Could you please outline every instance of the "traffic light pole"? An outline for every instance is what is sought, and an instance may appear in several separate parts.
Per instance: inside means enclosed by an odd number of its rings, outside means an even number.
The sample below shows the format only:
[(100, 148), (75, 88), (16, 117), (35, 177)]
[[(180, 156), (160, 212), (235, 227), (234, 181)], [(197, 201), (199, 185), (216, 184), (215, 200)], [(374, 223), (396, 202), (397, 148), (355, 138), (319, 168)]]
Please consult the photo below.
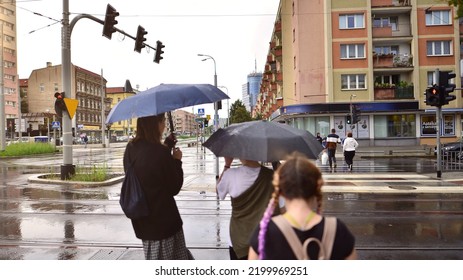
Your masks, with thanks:
[[(437, 159), (437, 178), (441, 178), (442, 174), (441, 167), (442, 167), (441, 162), (441, 149), (440, 136), (441, 118), (441, 114), (442, 110), (441, 106), (437, 106), (436, 109), (436, 129)], [(439, 87), (439, 77), (440, 79), (439, 69), (435, 69), (435, 78), (438, 84), (437, 84)]]

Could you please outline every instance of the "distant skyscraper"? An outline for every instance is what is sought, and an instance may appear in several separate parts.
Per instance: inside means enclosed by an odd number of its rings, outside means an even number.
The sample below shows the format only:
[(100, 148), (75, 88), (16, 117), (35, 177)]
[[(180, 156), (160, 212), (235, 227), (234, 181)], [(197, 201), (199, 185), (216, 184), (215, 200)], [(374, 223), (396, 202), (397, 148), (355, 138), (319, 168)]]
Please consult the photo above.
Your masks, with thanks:
[(242, 85), (242, 102), (248, 112), (251, 112), (250, 101), (250, 95), (248, 89), (248, 83)]
[(260, 85), (263, 77), (263, 73), (253, 72), (247, 76), (248, 93), (250, 98), (250, 112), (255, 107), (260, 89)]

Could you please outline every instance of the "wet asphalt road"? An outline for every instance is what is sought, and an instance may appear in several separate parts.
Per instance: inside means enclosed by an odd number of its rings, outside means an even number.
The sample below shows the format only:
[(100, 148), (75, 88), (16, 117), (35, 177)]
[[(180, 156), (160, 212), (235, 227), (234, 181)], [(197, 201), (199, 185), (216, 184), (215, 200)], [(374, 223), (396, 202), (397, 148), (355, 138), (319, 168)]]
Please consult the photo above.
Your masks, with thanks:
[[(339, 159), (337, 172), (331, 174), (325, 166), (321, 166), (326, 181), (324, 206), (326, 215), (334, 215), (343, 220), (356, 236), (356, 243), (360, 259), (463, 259), (463, 179), (460, 172), (443, 173), (443, 180), (435, 179), (435, 160), (431, 158), (412, 158), (399, 157), (359, 159), (354, 163), (354, 173), (346, 172)], [(0, 259), (142, 259), (141, 242), (135, 238), (129, 220), (125, 218), (118, 204), (120, 183), (104, 186), (69, 185), (31, 182), (30, 178), (39, 173), (59, 172), (62, 155), (1, 160), (0, 165)], [(197, 259), (228, 259), (228, 221), (230, 217), (230, 200), (217, 201), (215, 194), (215, 158), (207, 151), (180, 144), (184, 154), (185, 185), (177, 200), (183, 220), (187, 244)], [(122, 172), (122, 159), (125, 144), (111, 144), (110, 148), (75, 146), (73, 154), (75, 166), (106, 166), (116, 173)]]

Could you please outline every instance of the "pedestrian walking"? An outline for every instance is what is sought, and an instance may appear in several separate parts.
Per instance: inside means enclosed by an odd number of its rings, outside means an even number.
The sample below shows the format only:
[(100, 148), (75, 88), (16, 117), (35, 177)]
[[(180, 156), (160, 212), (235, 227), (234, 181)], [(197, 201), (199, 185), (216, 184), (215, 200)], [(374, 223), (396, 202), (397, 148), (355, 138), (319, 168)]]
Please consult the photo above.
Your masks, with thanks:
[(323, 138), (321, 136), (319, 132), (317, 132), (316, 137), (317, 141), (319, 141), (322, 146), (322, 144)]
[[(230, 168), (234, 158), (225, 157), (225, 167), (217, 185), (217, 190), (219, 198), (223, 200), (228, 194), (231, 198), (232, 213), (230, 218), (229, 235), (230, 239), (229, 250), (230, 260), (248, 260), (249, 242), (253, 230), (257, 227), (262, 216), (271, 197), (273, 190), (272, 180), (274, 171), (262, 165), (256, 161), (240, 159), (242, 165), (235, 168)], [(274, 162), (275, 166), (278, 166), (278, 162)]]
[(86, 148), (87, 148), (88, 140), (88, 139), (87, 135), (84, 135), (83, 140), (85, 147)]
[[(357, 254), (355, 248), (355, 238), (344, 223), (338, 218), (321, 216), (322, 198), (322, 186), (324, 182), (320, 170), (309, 160), (305, 156), (294, 154), (283, 163), (275, 173), (273, 181), (274, 192), (258, 228), (254, 232), (250, 242), (249, 259), (291, 260), (307, 258), (312, 259), (319, 259), (322, 255), (326, 259), (338, 260), (343, 259), (357, 259)], [(286, 211), (283, 215), (271, 217), (280, 195), (284, 198)], [(303, 244), (314, 242), (319, 241), (319, 246), (312, 244), (305, 246)]]
[(335, 169), (337, 167), (336, 158), (336, 154), (337, 144), (341, 143), (339, 135), (336, 134), (336, 130), (334, 128), (330, 131), (332, 132), (327, 136), (326, 141), (326, 146), (328, 153), (328, 158), (330, 169), (331, 170), (333, 170), (333, 165)]
[(142, 241), (145, 259), (167, 260), (194, 259), (186, 246), (183, 229), (183, 222), (174, 198), (179, 192), (183, 184), (182, 153), (180, 149), (174, 147), (176, 140), (172, 133), (162, 144), (161, 140), (165, 127), (165, 118), (164, 113), (156, 116), (142, 117), (137, 119), (137, 134), (127, 145), (124, 155), (124, 171), (131, 164), (141, 185), (149, 206), (149, 215), (138, 219), (131, 219), (132, 224), (136, 237)]
[(353, 159), (355, 155), (355, 151), (358, 146), (358, 142), (353, 138), (352, 132), (348, 132), (347, 137), (344, 141), (343, 144), (343, 150), (345, 161), (348, 167), (348, 171), (352, 171), (353, 161)]

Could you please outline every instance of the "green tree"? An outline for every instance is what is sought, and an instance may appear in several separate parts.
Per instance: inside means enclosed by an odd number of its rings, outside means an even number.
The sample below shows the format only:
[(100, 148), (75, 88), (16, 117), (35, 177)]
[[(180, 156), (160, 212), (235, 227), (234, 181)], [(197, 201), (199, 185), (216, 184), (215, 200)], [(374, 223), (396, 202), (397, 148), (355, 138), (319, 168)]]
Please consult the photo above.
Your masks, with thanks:
[(448, 0), (448, 4), (457, 8), (457, 17), (459, 18), (463, 17), (463, 0)]
[(253, 120), (250, 114), (246, 109), (244, 105), (241, 101), (242, 100), (237, 100), (231, 105), (230, 112), (230, 124), (236, 123), (240, 123), (249, 121)]

